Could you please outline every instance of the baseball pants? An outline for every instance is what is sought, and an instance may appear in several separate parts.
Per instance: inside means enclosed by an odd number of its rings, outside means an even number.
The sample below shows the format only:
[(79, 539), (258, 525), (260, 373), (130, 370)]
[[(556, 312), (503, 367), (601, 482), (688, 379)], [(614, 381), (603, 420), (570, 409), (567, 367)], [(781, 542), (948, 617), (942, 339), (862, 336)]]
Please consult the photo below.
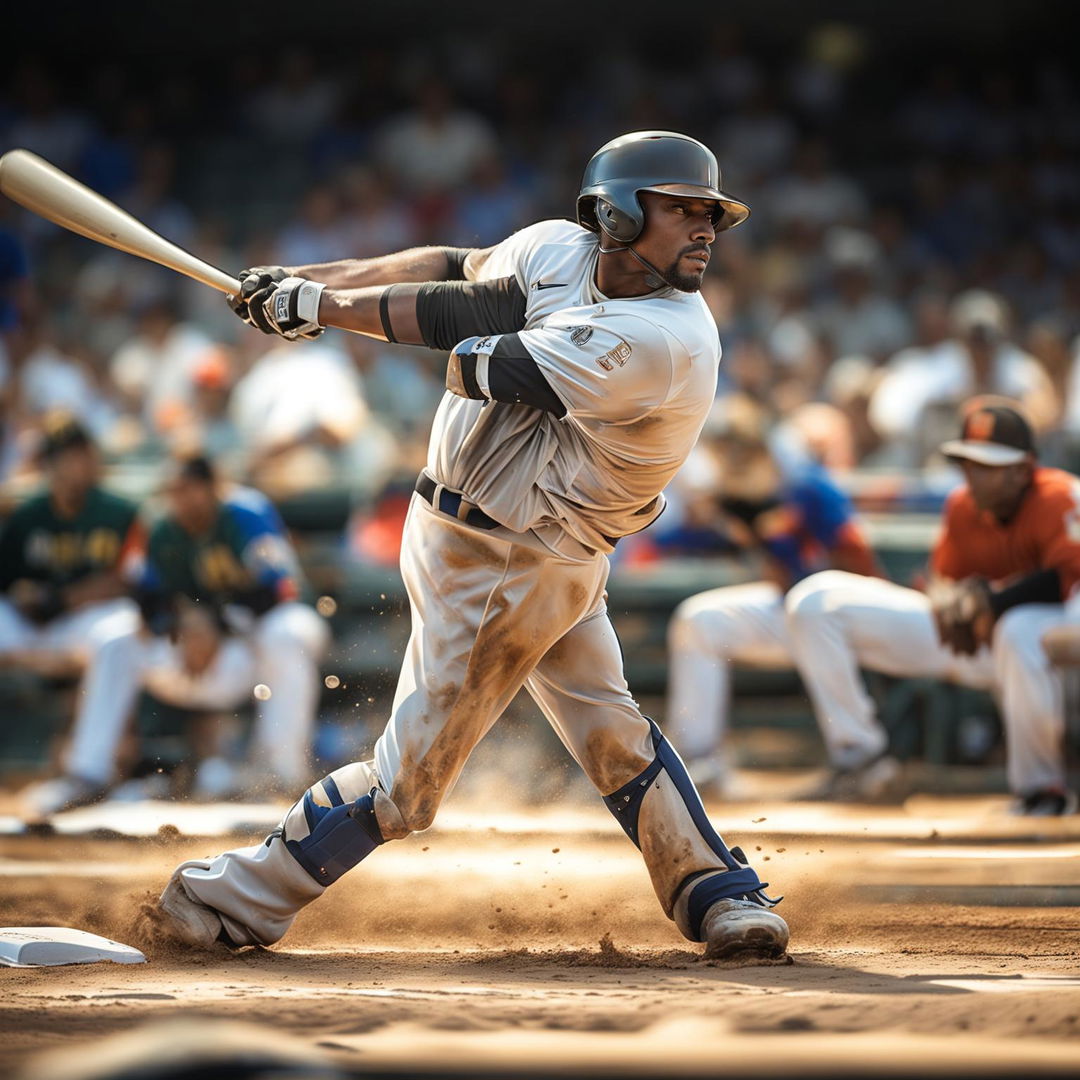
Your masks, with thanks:
[(716, 755), (726, 734), (731, 694), (731, 671), (733, 664), (785, 669), (794, 666), (786, 623), (783, 593), (777, 585), (765, 581), (713, 589), (688, 598), (677, 607), (668, 628), (669, 675), (666, 732), (680, 752), (689, 760)]
[(1061, 675), (1050, 664), (1040, 643), (1044, 632), (1067, 621), (1064, 605), (1024, 604), (1007, 611), (996, 623), (992, 643), (972, 656), (959, 656), (940, 645), (929, 600), (923, 593), (882, 580), (828, 570), (804, 579), (787, 596), (787, 623), (794, 657), (813, 704), (831, 760), (839, 767), (854, 767), (884, 751), (888, 741), (860, 675), (860, 667), (898, 677), (930, 677), (996, 693), (1005, 724), (1008, 784), (1018, 795), (1065, 785), (1062, 739), (1064, 730), (1064, 692)]
[(139, 621), (138, 607), (131, 600), (122, 598), (91, 604), (69, 613), (63, 614), (43, 625), (38, 625), (25, 618), (7, 598), (0, 596), (0, 656), (6, 653), (23, 650), (75, 654), (85, 663), (101, 644), (116, 634), (137, 626)]
[(65, 772), (102, 785), (113, 780), (119, 747), (140, 691), (145, 689), (163, 702), (185, 708), (211, 710), (233, 709), (250, 698), (254, 687), (262, 682), (271, 690), (271, 698), (258, 703), (251, 759), (281, 781), (295, 785), (307, 779), (313, 726), (318, 697), (318, 664), (328, 644), (328, 626), (314, 610), (297, 602), (276, 606), (256, 621), (251, 633), (242, 637), (226, 637), (207, 670), (194, 676), (183, 667), (178, 649), (168, 638), (148, 636), (137, 627), (124, 629), (101, 644), (88, 668), (81, 691), (72, 737), (64, 761)]
[[(380, 837), (330, 876), (331, 883), (380, 842), (428, 828), (472, 751), (523, 685), (531, 694), (568, 749), (603, 796), (639, 777), (657, 757), (649, 724), (630, 695), (623, 673), (621, 650), (605, 609), (608, 560), (554, 528), (544, 536), (474, 528), (432, 509), (420, 496), (414, 496), (406, 523), (400, 565), (411, 604), (411, 632), (388, 725), (375, 746), (374, 760), (343, 766), (309, 789), (265, 843), (180, 869), (185, 890), (218, 912), (233, 942), (271, 944), (285, 933), (299, 909), (326, 890), (299, 861), (306, 840), (317, 840), (316, 823), (319, 814), (338, 814), (366, 795)], [(681, 885), (690, 874), (726, 869), (720, 858), (707, 844), (673, 783), (657, 780), (640, 800), (639, 843), (660, 904), (689, 937), (686, 913), (678, 903)], [(327, 839), (318, 850), (325, 870), (341, 850)], [(350, 824), (343, 819), (337, 836), (345, 837)], [(357, 843), (354, 831), (345, 845)]]

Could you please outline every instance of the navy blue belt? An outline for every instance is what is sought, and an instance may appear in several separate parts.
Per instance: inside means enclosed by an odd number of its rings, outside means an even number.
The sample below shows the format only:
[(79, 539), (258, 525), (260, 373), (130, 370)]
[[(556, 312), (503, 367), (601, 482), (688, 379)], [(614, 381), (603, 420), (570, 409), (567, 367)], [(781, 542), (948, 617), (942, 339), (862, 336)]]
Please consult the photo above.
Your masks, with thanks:
[[(438, 485), (430, 476), (422, 472), (415, 483), (415, 491), (436, 509), (467, 524), (487, 530), (499, 527), (500, 523), (464, 499), (462, 495)], [(462, 513), (463, 503), (467, 509)]]

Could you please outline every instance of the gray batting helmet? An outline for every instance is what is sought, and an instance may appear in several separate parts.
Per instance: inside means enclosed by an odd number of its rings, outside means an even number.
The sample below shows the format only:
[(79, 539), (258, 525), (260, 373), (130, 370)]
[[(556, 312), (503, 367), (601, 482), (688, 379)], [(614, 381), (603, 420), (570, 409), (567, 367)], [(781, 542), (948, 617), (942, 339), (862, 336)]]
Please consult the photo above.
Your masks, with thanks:
[(714, 200), (720, 205), (713, 226), (718, 232), (733, 227), (744, 221), (750, 212), (747, 206), (722, 190), (720, 171), (714, 154), (700, 142), (682, 134), (663, 131), (642, 131), (625, 134), (607, 143), (594, 154), (586, 166), (577, 202), (577, 219), (579, 224), (593, 232), (604, 231), (621, 243), (630, 243), (639, 235), (644, 225), (644, 211), (638, 195), (642, 190)]

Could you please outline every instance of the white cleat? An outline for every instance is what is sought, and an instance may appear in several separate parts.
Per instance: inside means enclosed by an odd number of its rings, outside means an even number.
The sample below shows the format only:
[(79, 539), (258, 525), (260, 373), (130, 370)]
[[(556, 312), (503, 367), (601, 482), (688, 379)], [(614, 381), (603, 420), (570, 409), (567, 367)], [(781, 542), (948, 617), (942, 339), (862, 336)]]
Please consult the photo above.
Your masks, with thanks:
[(200, 948), (209, 949), (222, 946), (231, 947), (220, 917), (216, 911), (190, 896), (183, 884), (181, 872), (190, 866), (208, 870), (211, 864), (205, 860), (189, 860), (176, 868), (158, 901), (156, 925), (167, 936), (177, 941)]
[(91, 804), (103, 798), (107, 791), (107, 785), (84, 780), (78, 777), (64, 775), (33, 784), (24, 790), (20, 796), (23, 816), (29, 821), (43, 821), (60, 812)]
[(706, 943), (704, 958), (723, 960), (757, 958), (764, 960), (779, 959), (784, 955), (789, 939), (789, 930), (785, 920), (766, 907), (751, 901), (727, 898), (714, 903), (705, 914), (702, 927)]

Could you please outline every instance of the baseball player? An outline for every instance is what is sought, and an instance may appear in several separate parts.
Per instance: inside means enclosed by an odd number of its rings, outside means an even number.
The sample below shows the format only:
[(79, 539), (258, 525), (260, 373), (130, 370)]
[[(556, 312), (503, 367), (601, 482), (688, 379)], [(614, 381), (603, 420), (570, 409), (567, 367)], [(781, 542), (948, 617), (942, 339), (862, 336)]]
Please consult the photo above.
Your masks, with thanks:
[[(101, 797), (115, 781), (120, 744), (141, 689), (170, 704), (197, 710), (232, 709), (249, 699), (256, 685), (265, 685), (270, 695), (259, 703), (251, 756), (260, 769), (260, 788), (286, 787), (308, 779), (309, 750), (318, 695), (318, 663), (328, 643), (328, 628), (312, 608), (297, 602), (297, 564), (277, 512), (262, 494), (249, 489), (220, 490), (210, 461), (200, 456), (175, 461), (165, 487), (170, 511), (152, 526), (144, 551), (132, 556), (127, 571), (133, 578), (143, 618), (104, 639), (88, 666), (62, 782), (30, 799), (28, 810), (42, 816)], [(220, 760), (213, 765), (215, 788), (227, 787)]]
[(264, 844), (180, 865), (159, 900), (164, 928), (190, 944), (270, 944), (283, 936), (296, 913), (382, 844), (429, 826), (472, 750), (522, 686), (526, 687), (643, 856), (661, 906), (687, 938), (706, 943), (707, 956), (783, 954), (789, 934), (753, 868), (713, 830), (682, 762), (656, 724), (641, 714), (624, 681), (620, 649), (604, 605), (608, 558), (618, 538), (645, 528), (664, 509), (662, 490), (685, 460), (713, 402), (720, 349), (714, 322), (698, 292), (716, 233), (741, 223), (749, 208), (723, 191), (715, 158), (703, 144), (671, 132), (637, 132), (605, 144), (587, 164), (577, 204), (577, 223), (544, 220), (485, 250), (420, 249), (375, 259), (296, 269), (253, 271), (244, 277), (238, 311), (263, 329), (298, 337), (333, 325), (388, 340), (450, 350), (445, 394), (434, 420), (427, 465), (417, 481), (404, 532), (400, 566), (411, 603), (412, 627), (390, 719), (371, 760), (343, 766), (307, 790)]
[(714, 443), (719, 466), (715, 527), (735, 548), (763, 560), (766, 580), (711, 589), (686, 599), (677, 608), (668, 627), (669, 675), (666, 731), (685, 757), (698, 787), (718, 796), (732, 793), (733, 777), (725, 746), (730, 695), (730, 669), (733, 664), (779, 668), (793, 665), (784, 609), (784, 596), (794, 583), (828, 566), (860, 574), (877, 574), (876, 561), (847, 499), (824, 469), (809, 460), (785, 470), (769, 450), (763, 416), (736, 416)]
[(1031, 428), (1022, 415), (1010, 406), (976, 398), (967, 411), (961, 438), (943, 444), (944, 454), (961, 465), (966, 482), (949, 496), (944, 510), (943, 530), (931, 557), (932, 580), (926, 594), (876, 579), (827, 570), (800, 583), (787, 595), (787, 622), (794, 656), (813, 703), (833, 763), (836, 794), (854, 797), (873, 792), (887, 740), (859, 676), (859, 667), (901, 677), (935, 677), (994, 692), (999, 698), (1005, 726), (1008, 778), (1018, 813), (1043, 816), (1072, 812), (1077, 800), (1067, 789), (1062, 744), (1064, 712), (1062, 683), (1040, 642), (1049, 631), (1076, 619), (1080, 592), (1080, 480), (1065, 471), (1038, 466)]
[[(99, 486), (99, 458), (88, 431), (67, 413), (46, 418), (41, 450), (47, 477), (47, 491), (27, 500), (10, 515), (0, 532), (0, 664), (31, 670), (47, 676), (78, 674), (109, 635), (137, 626), (139, 613), (127, 594), (119, 569), (126, 552), (138, 543), (137, 506)], [(42, 794), (56, 782), (47, 781), (33, 789)]]

